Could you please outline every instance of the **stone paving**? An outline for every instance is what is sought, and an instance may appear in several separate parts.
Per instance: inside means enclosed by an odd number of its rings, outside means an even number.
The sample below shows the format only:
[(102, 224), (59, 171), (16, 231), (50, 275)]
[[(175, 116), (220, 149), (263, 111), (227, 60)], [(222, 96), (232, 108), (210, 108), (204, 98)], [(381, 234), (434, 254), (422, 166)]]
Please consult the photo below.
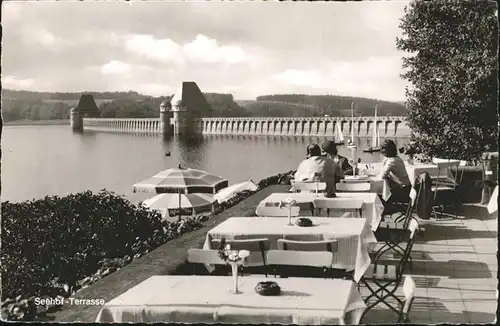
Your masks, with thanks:
[[(417, 288), (416, 295), (411, 309), (410, 316), (411, 323), (427, 324), (450, 323), (494, 323), (497, 309), (497, 300), (496, 293), (498, 285), (497, 276), (498, 271), (497, 254), (497, 248), (498, 214), (489, 214), (484, 206), (476, 204), (463, 206), (460, 219), (454, 219), (445, 217), (426, 221), (420, 221), (420, 226), (426, 229), (418, 234), (412, 252), (413, 265), (411, 269), (407, 267), (405, 275), (413, 275)], [(397, 319), (397, 315), (383, 305), (378, 305), (366, 313), (362, 321), (363, 324), (385, 324), (394, 323)], [(367, 288), (361, 287), (361, 293), (364, 298), (370, 293)], [(398, 289), (398, 294), (403, 297), (402, 289)]]

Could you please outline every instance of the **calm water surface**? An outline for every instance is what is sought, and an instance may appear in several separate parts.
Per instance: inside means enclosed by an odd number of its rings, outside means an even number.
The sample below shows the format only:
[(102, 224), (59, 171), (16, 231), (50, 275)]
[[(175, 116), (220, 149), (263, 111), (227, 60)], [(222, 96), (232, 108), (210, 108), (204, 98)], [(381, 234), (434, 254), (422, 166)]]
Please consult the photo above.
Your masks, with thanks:
[[(180, 163), (184, 166), (204, 170), (228, 179), (230, 184), (252, 179), (256, 182), (268, 176), (296, 168), (305, 155), (305, 148), (311, 142), (324, 141), (324, 137), (236, 136), (202, 136), (198, 139), (186, 140), (176, 138), (164, 140), (156, 136), (146, 136), (134, 134), (119, 134), (92, 132), (88, 131), (83, 134), (73, 134), (68, 126), (8, 126), (3, 128), (2, 141), (2, 188), (1, 200), (18, 201), (41, 198), (47, 195), (63, 195), (87, 190), (98, 191), (105, 188), (123, 195), (135, 202), (153, 196), (153, 194), (133, 194), (132, 185), (165, 169), (175, 167)], [(364, 163), (378, 162), (382, 159), (379, 153), (369, 154), (360, 152), (370, 143), (370, 138), (358, 138), (358, 154)], [(352, 157), (351, 151), (342, 145), (338, 150), (343, 156)], [(394, 139), (400, 147), (407, 139)], [(170, 157), (164, 156), (167, 151), (172, 152)]]

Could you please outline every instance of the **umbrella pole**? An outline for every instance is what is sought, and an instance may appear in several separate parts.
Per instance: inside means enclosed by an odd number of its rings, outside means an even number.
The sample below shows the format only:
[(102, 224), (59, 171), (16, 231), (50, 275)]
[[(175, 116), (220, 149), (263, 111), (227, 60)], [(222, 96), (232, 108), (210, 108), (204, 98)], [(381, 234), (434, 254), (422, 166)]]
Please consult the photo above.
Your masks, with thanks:
[(178, 193), (179, 195), (179, 211), (178, 220), (181, 221), (181, 192), (180, 189)]

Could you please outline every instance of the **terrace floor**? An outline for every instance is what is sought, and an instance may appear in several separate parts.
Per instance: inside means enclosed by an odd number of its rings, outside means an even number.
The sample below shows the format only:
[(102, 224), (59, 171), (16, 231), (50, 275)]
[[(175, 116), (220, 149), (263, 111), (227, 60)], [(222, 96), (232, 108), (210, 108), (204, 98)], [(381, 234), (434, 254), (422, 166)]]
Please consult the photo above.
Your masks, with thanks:
[[(416, 297), (413, 302), (410, 314), (411, 323), (425, 324), (448, 323), (458, 324), (463, 323), (494, 323), (498, 304), (496, 294), (498, 283), (498, 274), (497, 249), (498, 213), (489, 215), (484, 206), (475, 204), (464, 206), (462, 212), (463, 219), (441, 218), (437, 220), (421, 221), (419, 225), (426, 230), (418, 233), (412, 252), (413, 265), (411, 269), (407, 268), (405, 275), (412, 275), (417, 286)], [(395, 314), (383, 305), (378, 305), (366, 313), (362, 321), (363, 324), (386, 324), (395, 322), (398, 318)], [(364, 298), (370, 293), (367, 288), (361, 287), (361, 293)], [(398, 294), (402, 297), (404, 293), (399, 289)]]
[[(426, 229), (418, 234), (412, 252), (413, 265), (411, 271), (408, 267), (405, 274), (413, 276), (417, 286), (416, 296), (410, 314), (411, 323), (426, 324), (453, 323), (493, 323), (497, 309), (496, 291), (498, 286), (497, 242), (498, 214), (488, 214), (484, 205), (470, 204), (463, 207), (463, 219), (444, 218), (439, 220), (421, 221), (420, 226)], [(153, 275), (177, 274), (177, 268), (185, 263), (185, 248), (201, 247), (207, 231), (231, 216), (251, 216), (259, 202), (273, 192), (286, 191), (287, 186), (271, 186), (252, 196), (208, 221), (204, 227), (169, 242), (87, 288), (75, 294), (75, 298), (102, 298), (108, 301)], [(94, 322), (101, 306), (65, 306), (63, 310), (56, 312), (52, 319), (58, 322)], [(362, 321), (363, 324), (388, 324), (395, 323), (397, 315), (380, 305), (367, 312)], [(361, 286), (361, 293), (365, 298), (370, 292)], [(398, 295), (403, 296), (402, 291), (398, 290)]]

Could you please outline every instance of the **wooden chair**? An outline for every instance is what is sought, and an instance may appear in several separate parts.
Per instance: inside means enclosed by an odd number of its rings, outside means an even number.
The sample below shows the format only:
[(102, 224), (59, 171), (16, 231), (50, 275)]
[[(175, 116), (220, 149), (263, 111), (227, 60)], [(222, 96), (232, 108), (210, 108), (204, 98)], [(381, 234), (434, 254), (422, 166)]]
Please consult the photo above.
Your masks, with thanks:
[[(365, 300), (367, 304), (372, 297), (376, 298), (375, 302), (367, 306), (366, 310), (364, 311), (363, 315), (372, 308), (380, 303), (382, 303), (390, 309), (400, 315), (400, 311), (391, 305), (386, 299), (391, 298), (395, 299), (400, 305), (404, 305), (401, 299), (397, 297), (395, 293), (402, 281), (404, 272), (410, 256), (414, 241), (415, 235), (418, 229), (418, 224), (417, 220), (412, 218), (409, 224), (408, 233), (409, 231), (409, 238), (403, 256), (397, 265), (381, 264), (377, 261), (373, 264), (371, 264), (363, 276), (360, 282), (366, 285), (366, 286), (371, 293)], [(376, 289), (369, 284), (372, 283), (378, 288)]]
[[(410, 193), (410, 202), (404, 219), (399, 221), (393, 221), (385, 220), (380, 222), (379, 226), (375, 232), (375, 235), (378, 241), (383, 241), (384, 245), (375, 252), (371, 254), (373, 260), (375, 260), (382, 256), (386, 251), (392, 250), (402, 255), (404, 254), (404, 250), (401, 245), (407, 232), (411, 220), (420, 190), (417, 192), (413, 187)], [(410, 267), (412, 266), (411, 257), (409, 257)]]
[[(453, 205), (455, 208), (455, 218), (458, 218), (458, 212), (459, 200), (457, 190), (458, 167), (462, 162), (457, 161), (438, 159), (433, 160), (438, 167), (438, 174), (434, 177), (431, 176), (432, 182), (433, 202), (433, 215), (437, 220), (437, 215), (436, 208), (442, 208), (440, 213), (442, 216), (445, 206)], [(453, 175), (450, 171), (451, 168), (457, 168), (457, 174)], [(446, 195), (451, 195), (448, 199)]]
[(330, 240), (308, 241), (299, 240), (283, 239), (278, 239), (278, 249), (282, 250), (309, 251), (325, 251), (333, 253), (338, 253), (338, 240)]
[[(289, 209), (286, 207), (271, 206), (267, 206), (263, 205), (264, 206), (258, 206), (256, 210), (256, 216), (273, 217), (288, 217)], [(296, 206), (292, 206), (291, 209), (291, 217), (295, 217), (299, 216), (300, 208), (301, 207)]]
[[(267, 272), (266, 253), (270, 247), (270, 243), (268, 238), (259, 238), (255, 239), (226, 239), (225, 243), (230, 245), (231, 250), (246, 250), (250, 251), (250, 256), (246, 260), (244, 264), (240, 268), (240, 272), (243, 273), (243, 269), (245, 269), (248, 267), (257, 267), (262, 266), (264, 269), (264, 273), (267, 278)], [(222, 239), (212, 239), (211, 244), (212, 248), (219, 248)]]
[(324, 252), (314, 251), (309, 252), (286, 250), (268, 250), (266, 258), (269, 266), (281, 265), (292, 266), (308, 266), (324, 268), (330, 268), (332, 262), (333, 256), (331, 252), (322, 251)]
[(196, 264), (219, 265), (226, 265), (227, 263), (218, 256), (218, 250), (192, 248), (188, 249), (188, 254), (187, 261), (190, 263)]
[[(278, 264), (275, 260), (274, 267), (274, 275), (278, 274), (288, 276), (294, 274), (301, 276), (315, 274), (319, 271), (319, 276), (326, 277), (345, 277), (344, 273), (338, 276), (331, 267), (334, 254), (338, 253), (338, 240), (315, 240), (317, 241), (303, 240), (279, 239), (277, 244), (279, 250), (277, 250), (282, 252), (281, 257), (282, 261)], [(292, 269), (296, 267), (299, 269)]]
[[(405, 299), (398, 316), (397, 324), (410, 324), (409, 314), (411, 309), (411, 306), (415, 297), (416, 284), (411, 276), (406, 276), (403, 285), (403, 292)], [(360, 326), (362, 324), (361, 319), (359, 322)]]
[(323, 192), (326, 190), (326, 184), (325, 182), (305, 181), (293, 181), (295, 182), (291, 182), (292, 188), (291, 187), (290, 191), (298, 193), (301, 192), (312, 192), (316, 193)]
[(370, 192), (371, 186), (372, 185), (368, 182), (362, 182), (356, 183), (352, 182), (342, 182), (336, 184), (336, 190), (339, 192)]
[[(335, 214), (335, 212), (342, 214), (342, 217), (346, 217), (350, 215), (354, 217), (362, 217), (362, 210), (364, 203), (362, 200), (352, 199), (338, 198), (340, 199), (316, 199), (313, 201), (314, 215), (320, 217), (324, 210), (326, 210), (326, 216), (330, 216), (330, 212), (331, 213)], [(341, 215), (338, 213), (337, 217)]]

